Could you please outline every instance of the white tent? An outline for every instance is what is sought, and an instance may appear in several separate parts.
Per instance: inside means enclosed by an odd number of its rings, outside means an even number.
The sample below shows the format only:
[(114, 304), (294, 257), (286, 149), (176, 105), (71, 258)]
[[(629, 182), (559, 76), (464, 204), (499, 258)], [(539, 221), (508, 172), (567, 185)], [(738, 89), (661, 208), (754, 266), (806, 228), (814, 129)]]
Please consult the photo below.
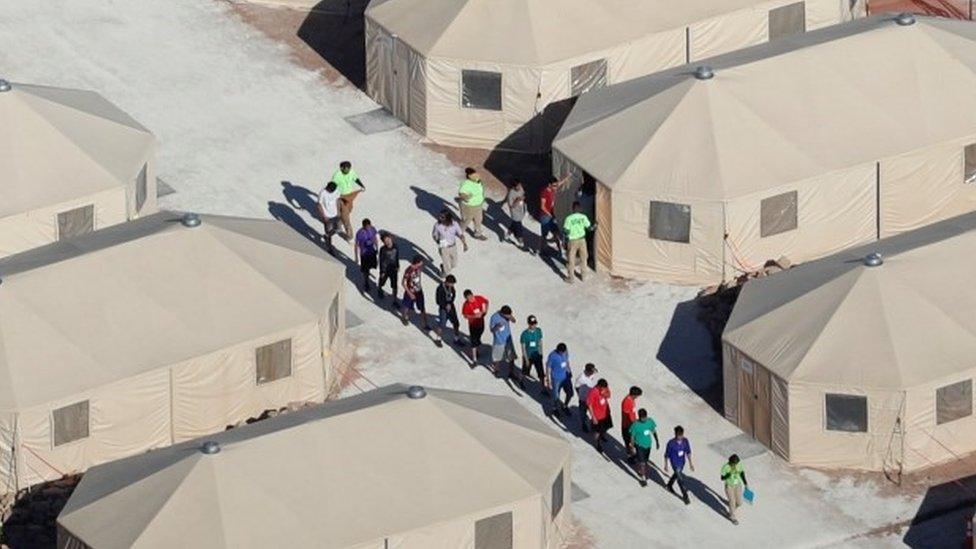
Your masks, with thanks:
[(976, 291), (970, 282), (975, 263), (971, 252), (976, 246), (976, 213), (970, 213), (809, 263), (769, 277), (756, 279), (745, 284), (723, 335), (725, 416), (792, 463), (819, 467), (909, 471), (952, 460), (976, 450), (976, 419), (973, 415), (973, 381), (976, 375)]
[(368, 94), (411, 127), (439, 144), (524, 151), (545, 151), (565, 115), (567, 106), (555, 104), (590, 90), (743, 47), (845, 21), (863, 13), (863, 3), (846, 0), (568, 0), (373, 0), (366, 12), (366, 77)]
[(343, 332), (343, 268), (325, 253), (278, 222), (201, 215), (199, 227), (184, 226), (175, 214), (163, 212), (0, 260), (0, 443), (0, 494), (12, 491), (114, 459), (221, 430), (227, 425), (291, 403), (323, 400), (331, 379), (332, 345)]
[(4, 82), (0, 83), (0, 224), (0, 257), (115, 224), (156, 211), (155, 139), (148, 130), (95, 92)]
[(615, 275), (692, 284), (714, 284), (784, 256), (797, 263), (976, 209), (976, 30), (975, 23), (920, 16), (897, 23), (891, 15), (863, 19), (714, 58), (696, 75), (696, 67), (675, 69), (587, 94), (580, 99), (554, 143), (555, 171), (585, 171), (598, 182), (595, 214), (599, 227), (595, 242), (599, 264)]
[(165, 548), (177, 546), (190, 549), (293, 547), (396, 549), (534, 549), (562, 547), (570, 500), (570, 447), (560, 434), (507, 396), (491, 396), (396, 385), (284, 415), (208, 437), (97, 467), (87, 472), (58, 518), (58, 548), (65, 549)]

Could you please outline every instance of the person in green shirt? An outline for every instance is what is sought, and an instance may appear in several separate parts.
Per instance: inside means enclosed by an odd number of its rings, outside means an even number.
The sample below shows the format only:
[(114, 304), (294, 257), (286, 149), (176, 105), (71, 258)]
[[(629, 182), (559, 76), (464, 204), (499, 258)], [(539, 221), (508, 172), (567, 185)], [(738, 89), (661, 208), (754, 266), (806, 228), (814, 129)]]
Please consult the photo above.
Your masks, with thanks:
[(567, 262), (568, 280), (570, 284), (574, 283), (577, 257), (579, 258), (580, 274), (581, 280), (586, 281), (588, 256), (586, 237), (587, 233), (593, 229), (593, 225), (588, 218), (582, 211), (582, 207), (580, 201), (575, 201), (572, 206), (573, 212), (565, 218), (563, 225), (563, 231), (567, 241)]
[(733, 524), (738, 524), (736, 513), (737, 508), (742, 505), (743, 487), (748, 485), (744, 470), (741, 464), (739, 456), (732, 454), (729, 458), (728, 462), (722, 466), (720, 473), (724, 485), (729, 507), (729, 518)]
[(638, 419), (630, 425), (629, 432), (631, 440), (630, 445), (635, 455), (635, 462), (640, 484), (644, 488), (647, 484), (647, 478), (649, 470), (649, 465), (652, 436), (658, 450), (660, 449), (660, 444), (656, 429), (656, 422), (648, 416), (647, 410), (642, 408), (638, 412)]
[(468, 230), (469, 225), (474, 224), (473, 237), (479, 240), (486, 240), (482, 228), (485, 197), (485, 188), (480, 176), (474, 168), (469, 167), (465, 169), (466, 177), (459, 187), (457, 200), (460, 206), (462, 221), (462, 230)]
[[(340, 195), (339, 204), (339, 210), (341, 221), (344, 227), (345, 237), (347, 241), (351, 240), (353, 233), (351, 221), (351, 213), (353, 209), (353, 202), (360, 192), (365, 191), (365, 186), (357, 174), (352, 168), (351, 162), (347, 161), (342, 161), (339, 166), (339, 169), (333, 173), (331, 181), (335, 183)], [(353, 185), (357, 185), (360, 189), (355, 189)]]
[(538, 325), (537, 319), (534, 315), (530, 315), (527, 320), (529, 326), (521, 333), (520, 340), (522, 355), (522, 368), (523, 378), (529, 376), (533, 366), (535, 369), (537, 378), (541, 384), (545, 382), (545, 373), (543, 363), (543, 333), (541, 329)]

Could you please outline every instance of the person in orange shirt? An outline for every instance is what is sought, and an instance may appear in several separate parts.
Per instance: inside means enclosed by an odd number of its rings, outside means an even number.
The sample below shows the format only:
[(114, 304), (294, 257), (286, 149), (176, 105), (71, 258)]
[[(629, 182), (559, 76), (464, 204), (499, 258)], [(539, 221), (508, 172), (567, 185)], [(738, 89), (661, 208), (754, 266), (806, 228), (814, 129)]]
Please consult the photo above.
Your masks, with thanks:
[(621, 420), (622, 438), (624, 445), (628, 451), (628, 461), (632, 461), (634, 456), (631, 444), (630, 425), (638, 420), (637, 405), (637, 400), (642, 394), (642, 389), (636, 386), (632, 386), (629, 391), (628, 395), (623, 399), (621, 406)]
[(606, 379), (601, 378), (587, 396), (587, 406), (589, 410), (592, 423), (592, 430), (597, 451), (602, 454), (603, 452), (603, 442), (606, 440), (607, 432), (612, 426), (612, 420), (609, 403), (611, 397), (611, 393)]

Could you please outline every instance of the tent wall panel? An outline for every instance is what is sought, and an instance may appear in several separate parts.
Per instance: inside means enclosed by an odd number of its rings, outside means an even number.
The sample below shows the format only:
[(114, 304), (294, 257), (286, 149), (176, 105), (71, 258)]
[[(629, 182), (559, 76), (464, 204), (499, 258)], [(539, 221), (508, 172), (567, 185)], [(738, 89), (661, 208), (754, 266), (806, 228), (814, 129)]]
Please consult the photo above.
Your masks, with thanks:
[[(795, 263), (821, 257), (874, 239), (876, 232), (875, 165), (871, 164), (793, 184), (783, 185), (773, 189), (731, 201), (726, 206), (727, 233), (738, 257), (751, 270), (761, 268), (767, 260), (774, 260), (784, 255)], [(761, 200), (792, 191), (797, 191), (797, 229), (765, 237), (761, 237)]]
[(475, 527), (473, 521), (462, 520), (435, 524), (409, 532), (389, 537), (387, 547), (391, 549), (422, 549), (438, 547), (446, 547), (468, 548), (475, 549)]
[(890, 236), (970, 211), (976, 210), (976, 184), (964, 182), (964, 146), (976, 141), (975, 137), (968, 137), (881, 161), (881, 181), (880, 198), (882, 214), (881, 225), (881, 237)]
[(784, 459), (790, 460), (789, 391), (787, 383), (783, 380), (774, 375), (770, 377), (772, 382), (771, 391), (772, 419), (772, 440), (771, 447), (774, 452)]
[(427, 113), (426, 95), (427, 91), (427, 77), (426, 60), (411, 48), (410, 53), (409, 76), (409, 93), (410, 115), (409, 125), (415, 131), (422, 135), (426, 133)]
[(843, 21), (848, 21), (866, 16), (864, 0), (854, 0), (852, 5), (852, 0), (806, 0), (805, 4), (806, 12), (806, 30), (809, 31), (833, 25)]
[(621, 82), (684, 64), (686, 60), (686, 32), (684, 27), (654, 34), (630, 44), (614, 49), (612, 54), (608, 55), (609, 83)]
[(689, 25), (690, 50), (690, 61), (696, 61), (746, 47), (762, 43), (767, 40), (767, 21), (768, 17), (765, 10), (747, 9), (716, 17)]
[[(265, 410), (284, 406), (291, 402), (320, 401), (324, 399), (323, 359), (320, 347), (321, 336), (317, 322), (291, 330), (270, 335), (173, 366), (173, 433), (174, 443), (223, 430), (226, 426), (259, 414)], [(291, 337), (292, 367), (291, 376), (260, 385), (256, 382), (255, 348)]]
[(16, 478), (17, 468), (15, 449), (17, 447), (16, 440), (16, 414), (12, 412), (0, 412), (0, 494), (4, 494), (16, 491), (18, 486)]
[(723, 356), (722, 366), (723, 372), (723, 388), (724, 414), (726, 419), (734, 424), (738, 425), (738, 378), (739, 362), (741, 355), (735, 348), (727, 343), (723, 342), (722, 348)]
[(388, 32), (369, 18), (365, 18), (366, 77), (366, 85), (368, 94), (378, 103), (392, 112), (392, 38)]
[(956, 382), (976, 379), (976, 369), (933, 383), (911, 389), (908, 393), (904, 420), (906, 433), (904, 454), (905, 470), (913, 470), (937, 464), (953, 461), (976, 450), (976, 414), (937, 425), (937, 412), (936, 393), (939, 388)]
[[(20, 445), (18, 449), (24, 463), (18, 472), (18, 488), (58, 478), (64, 473), (85, 471), (91, 466), (170, 444), (170, 417), (169, 376), (167, 370), (158, 370), (67, 398), (24, 410), (17, 417)], [(53, 447), (52, 411), (85, 400), (89, 401), (89, 437)]]
[(155, 155), (153, 151), (144, 159), (144, 164), (146, 171), (146, 191), (145, 200), (140, 209), (137, 199), (138, 192), (137, 187), (141, 169), (137, 170), (128, 181), (125, 188), (127, 197), (126, 201), (127, 215), (127, 219), (134, 219), (140, 216), (152, 214), (158, 212), (156, 179), (157, 173), (155, 163)]
[(595, 214), (597, 225), (595, 240), (596, 244), (596, 265), (599, 270), (613, 271), (613, 248), (612, 243), (613, 239), (612, 198), (611, 192), (603, 183), (598, 183), (597, 188)]

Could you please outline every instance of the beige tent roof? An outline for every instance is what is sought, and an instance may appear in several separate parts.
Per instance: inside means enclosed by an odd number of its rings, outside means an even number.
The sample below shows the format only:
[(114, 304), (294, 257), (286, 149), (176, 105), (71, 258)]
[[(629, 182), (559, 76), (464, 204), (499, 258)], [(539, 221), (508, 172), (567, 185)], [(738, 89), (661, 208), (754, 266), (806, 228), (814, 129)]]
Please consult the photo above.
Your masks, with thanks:
[(202, 225), (188, 229), (178, 221), (180, 214), (164, 212), (2, 259), (0, 269), (0, 410), (13, 410), (59, 398), (271, 333), (303, 324), (323, 316), (344, 277), (342, 267), (320, 249), (280, 222), (201, 215)]
[(60, 525), (87, 544), (100, 549), (131, 547), (348, 547), (462, 517), (525, 499), (541, 492), (547, 494), (553, 477), (569, 458), (569, 444), (551, 428), (509, 398), (430, 389), (424, 399), (408, 399), (405, 386), (395, 385), (211, 436), (220, 446), (220, 453), (207, 456), (199, 451), (201, 439), (93, 468), (85, 476), (58, 519)]
[(976, 133), (976, 23), (918, 16), (915, 25), (898, 26), (889, 14), (838, 25), (735, 52), (702, 62), (715, 68), (714, 78), (700, 81), (692, 76), (693, 67), (682, 67), (594, 91), (581, 97), (555, 140), (554, 147), (600, 181), (618, 189), (652, 189), (663, 196), (723, 200), (888, 157)]
[(0, 137), (0, 217), (48, 206), (127, 184), (136, 178), (156, 142), (148, 130), (95, 92), (14, 83), (10, 91), (0, 92), (0, 119), (3, 127)]
[[(893, 388), (910, 387), (972, 369), (976, 348), (976, 293), (970, 281), (976, 264), (971, 251), (976, 247), (976, 212), (951, 219), (802, 265), (786, 272), (745, 284), (722, 338), (785, 380), (869, 388)], [(873, 252), (881, 253), (885, 261), (879, 267), (864, 266), (863, 257)]]
[(543, 65), (610, 48), (662, 31), (680, 29), (689, 24), (743, 8), (771, 4), (770, 0), (699, 0), (677, 2), (670, 0), (373, 0), (366, 12), (369, 17), (424, 56), (521, 65)]

